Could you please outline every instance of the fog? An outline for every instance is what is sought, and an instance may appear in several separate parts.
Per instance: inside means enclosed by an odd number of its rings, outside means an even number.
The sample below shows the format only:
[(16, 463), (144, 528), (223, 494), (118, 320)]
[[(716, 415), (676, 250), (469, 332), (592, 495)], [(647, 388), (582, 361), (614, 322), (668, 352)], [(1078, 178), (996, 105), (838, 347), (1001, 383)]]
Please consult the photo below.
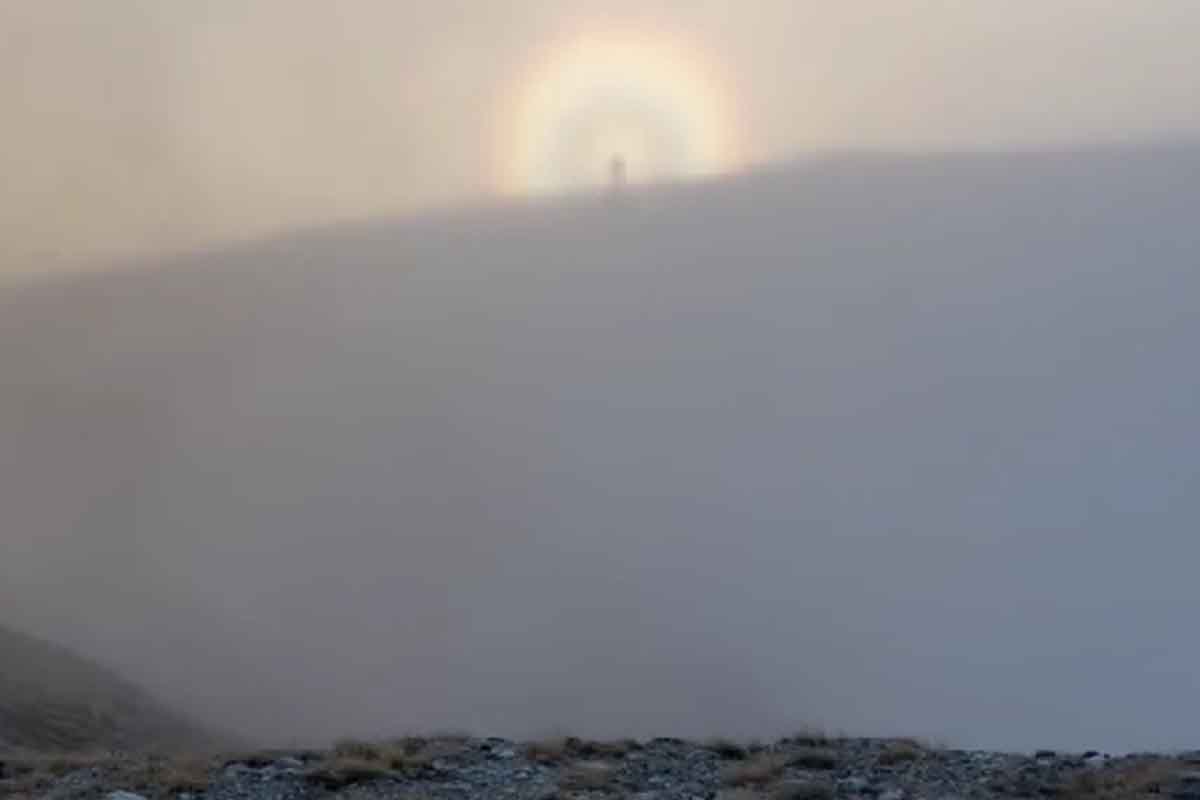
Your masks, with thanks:
[(1193, 744), (1200, 655), (1194, 628), (1200, 387), (1195, 368), (1200, 147), (1162, 144), (1002, 154), (826, 157), (700, 184), (327, 226), (86, 276), (42, 281), (0, 294), (0, 508), (4, 509), (0, 602), (5, 622), (75, 645), (206, 721), (273, 743), (454, 728), (514, 735), (767, 735), (805, 726), (872, 735), (917, 734), (964, 746), (1135, 749)]
[(156, 0), (0, 0), (0, 282), (103, 266), (146, 254), (177, 253), (308, 225), (491, 201), (512, 189), (496, 185), (498, 164), (511, 156), (497, 137), (529, 63), (554, 42), (601, 32), (688, 43), (730, 95), (725, 113), (740, 136), (737, 164), (762, 165), (803, 155), (848, 149), (923, 151), (1029, 148), (1195, 136), (1200, 132), (1200, 72), (1193, 67), (1200, 6), (1190, 0), (1114, 3), (1098, 0), (951, 2), (944, 0), (759, 0), (738, 4), (717, 0), (538, 0), (413, 2), (409, 0), (208, 0), (202, 3), (163, 3)]
[[(1200, 74), (1194, 67), (1200, 5), (1192, 2), (854, 0), (397, 2), (0, 0), (0, 621), (75, 646), (213, 726), (274, 744), (447, 729), (516, 735), (769, 735), (807, 726), (867, 735), (914, 734), (964, 746), (1134, 749), (1194, 745), (1200, 650), (1194, 635), (1200, 382), (1192, 365), (1199, 322)], [(593, 87), (554, 58), (578, 50), (631, 85)], [(636, 41), (651, 57), (621, 65), (611, 42)], [(587, 184), (628, 159), (629, 187)]]

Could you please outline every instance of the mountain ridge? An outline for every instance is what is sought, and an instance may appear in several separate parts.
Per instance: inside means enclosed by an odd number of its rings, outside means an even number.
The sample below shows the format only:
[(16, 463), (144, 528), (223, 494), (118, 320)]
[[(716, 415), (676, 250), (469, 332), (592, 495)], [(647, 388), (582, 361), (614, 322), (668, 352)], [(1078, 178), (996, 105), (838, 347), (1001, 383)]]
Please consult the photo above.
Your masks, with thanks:
[(0, 749), (57, 752), (108, 750), (148, 750), (198, 747), (212, 740), (200, 729), (143, 692), (131, 682), (65, 648), (24, 633), (0, 625)]

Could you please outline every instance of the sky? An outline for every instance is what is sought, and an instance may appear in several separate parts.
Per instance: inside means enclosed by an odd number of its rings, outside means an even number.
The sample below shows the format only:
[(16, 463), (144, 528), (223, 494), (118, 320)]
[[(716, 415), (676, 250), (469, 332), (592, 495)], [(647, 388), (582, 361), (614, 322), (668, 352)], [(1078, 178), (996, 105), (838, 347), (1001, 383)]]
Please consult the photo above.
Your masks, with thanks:
[[(454, 728), (510, 735), (774, 735), (809, 726), (867, 735), (918, 735), (964, 747), (1127, 750), (1194, 746), (1200, 653), (1194, 636), (1200, 385), (1194, 369), (1200, 193), (1200, 75), (1191, 65), (1200, 12), (1195, 2), (562, 2), (0, 2), (0, 509), (0, 622), (77, 647), (208, 723), (272, 744)], [(631, 185), (607, 185), (618, 158)]]
[[(1127, 4), (1084, 0), (992, 2), (756, 0), (749, 2), (518, 0), (496, 3), (270, 0), (167, 4), (144, 0), (110, 2), (6, 0), (0, 4), (0, 106), (7, 144), (0, 153), (0, 275), (11, 278), (106, 264), (140, 255), (182, 250), (317, 224), (488, 202), (500, 197), (576, 187), (602, 173), (612, 149), (630, 159), (632, 178), (655, 178), (723, 173), (841, 149), (928, 150), (1002, 148), (1190, 137), (1200, 131), (1199, 78), (1191, 64), (1200, 8), (1187, 0)], [(586, 79), (588, 68), (613, 74), (622, 86), (615, 94)], [(540, 91), (566, 107), (532, 108)], [(597, 132), (598, 117), (613, 124)]]

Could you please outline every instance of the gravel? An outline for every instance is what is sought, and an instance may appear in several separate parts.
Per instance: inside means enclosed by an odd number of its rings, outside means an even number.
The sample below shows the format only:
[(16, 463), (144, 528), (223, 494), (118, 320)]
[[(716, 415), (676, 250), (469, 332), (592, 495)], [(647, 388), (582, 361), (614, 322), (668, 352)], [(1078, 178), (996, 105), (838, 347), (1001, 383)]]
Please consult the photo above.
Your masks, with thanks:
[(838, 739), (815, 743), (808, 737), (760, 745), (741, 745), (724, 741), (707, 744), (660, 738), (644, 742), (594, 743), (569, 739), (527, 745), (494, 738), (429, 739), (333, 752), (288, 752), (228, 758), (211, 764), (207, 789), (180, 791), (162, 785), (120, 785), (122, 771), (105, 768), (82, 769), (56, 777), (32, 796), (69, 800), (157, 800), (164, 797), (179, 800), (300, 800), (332, 798), (355, 800), (752, 800), (957, 800), (1016, 798), (1156, 797), (1160, 800), (1200, 800), (1200, 754), (1109, 756), (1092, 751), (1077, 754), (1042, 751), (1026, 754), (938, 749), (911, 742), (879, 739)]

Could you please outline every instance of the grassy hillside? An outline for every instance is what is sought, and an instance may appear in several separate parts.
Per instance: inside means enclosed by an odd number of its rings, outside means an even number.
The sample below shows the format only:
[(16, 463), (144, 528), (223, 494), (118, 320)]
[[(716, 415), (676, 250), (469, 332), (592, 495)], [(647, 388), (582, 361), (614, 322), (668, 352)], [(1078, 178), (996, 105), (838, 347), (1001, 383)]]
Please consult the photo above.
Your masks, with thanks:
[(0, 749), (48, 750), (52, 751), (169, 749), (203, 744), (207, 737), (200, 730), (118, 676), (64, 648), (0, 626)]

